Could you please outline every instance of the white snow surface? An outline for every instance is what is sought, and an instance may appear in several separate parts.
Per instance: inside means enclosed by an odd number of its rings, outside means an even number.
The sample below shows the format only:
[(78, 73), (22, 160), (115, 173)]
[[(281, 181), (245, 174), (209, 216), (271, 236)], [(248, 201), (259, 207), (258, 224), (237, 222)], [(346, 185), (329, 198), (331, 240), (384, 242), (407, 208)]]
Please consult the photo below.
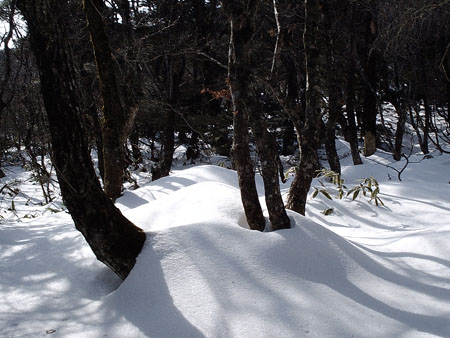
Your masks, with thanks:
[[(357, 184), (358, 179), (373, 176), (379, 181), (384, 207), (376, 207), (361, 196), (353, 202), (350, 198), (328, 200), (324, 197), (310, 198), (306, 217), (289, 211), (293, 229), (261, 233), (247, 229), (235, 172), (221, 167), (209, 165), (188, 168), (124, 194), (116, 204), (128, 218), (146, 231), (147, 240), (134, 268), (123, 283), (96, 259), (66, 213), (44, 214), (33, 219), (1, 220), (0, 228), (0, 337), (153, 337), (158, 338), (215, 337), (450, 337), (450, 156), (435, 154), (430, 160), (416, 154), (398, 181), (395, 171), (384, 164), (401, 168), (405, 162), (389, 163), (388, 155), (379, 152), (359, 166), (344, 166), (342, 175), (347, 185)], [(257, 181), (263, 207), (264, 202), (262, 185), (259, 177)], [(335, 211), (328, 217), (321, 213), (327, 207)], [(284, 196), (291, 181), (282, 186)], [(312, 186), (320, 186), (316, 179)]]

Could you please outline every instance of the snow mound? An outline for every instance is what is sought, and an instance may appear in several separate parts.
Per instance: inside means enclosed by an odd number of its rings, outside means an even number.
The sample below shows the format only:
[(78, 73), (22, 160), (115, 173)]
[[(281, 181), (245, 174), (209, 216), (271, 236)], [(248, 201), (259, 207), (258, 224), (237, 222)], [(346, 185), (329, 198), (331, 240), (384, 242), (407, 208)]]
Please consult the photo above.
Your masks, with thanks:
[(126, 191), (122, 197), (117, 200), (117, 206), (123, 211), (134, 208), (147, 203), (167, 196), (174, 192), (191, 185), (202, 182), (215, 182), (224, 184), (233, 187), (238, 188), (238, 184), (237, 177), (235, 172), (218, 166), (206, 165), (193, 167), (182, 170), (170, 176), (162, 178), (134, 191)]
[[(167, 197), (163, 197), (146, 204), (124, 212), (127, 217), (144, 230), (149, 231), (154, 231), (168, 229), (170, 228), (201, 223), (213, 223), (233, 225), (237, 224), (245, 228), (249, 228), (241, 205), (240, 193), (238, 189), (233, 186), (228, 185), (218, 182), (198, 182), (173, 192)], [(179, 177), (175, 179), (178, 181)]]

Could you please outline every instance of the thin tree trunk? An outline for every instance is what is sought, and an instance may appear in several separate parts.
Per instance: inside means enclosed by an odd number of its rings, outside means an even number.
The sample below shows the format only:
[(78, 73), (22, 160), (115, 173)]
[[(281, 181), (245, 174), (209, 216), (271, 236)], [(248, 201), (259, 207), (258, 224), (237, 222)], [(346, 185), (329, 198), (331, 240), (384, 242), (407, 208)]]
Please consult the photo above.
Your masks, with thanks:
[(327, 39), (327, 66), (328, 70), (327, 78), (329, 102), (328, 105), (328, 119), (326, 123), (325, 134), (325, 147), (328, 161), (331, 170), (337, 173), (341, 174), (341, 168), (338, 154), (336, 148), (335, 136), (336, 127), (341, 108), (339, 103), (344, 101), (341, 94), (339, 72), (335, 58), (334, 51), (336, 48), (335, 41), (337, 38), (336, 34), (333, 29), (333, 20), (328, 10), (326, 10), (326, 19)]
[(17, 4), (27, 23), (32, 51), (35, 55), (40, 75), (41, 87), (51, 134), (52, 146), (52, 157), (64, 201), (74, 221), (76, 227), (84, 236), (97, 258), (108, 266), (121, 278), (125, 278), (133, 267), (145, 240), (145, 233), (126, 219), (102, 190), (93, 167), (80, 119), (79, 98), (76, 89), (75, 76), (70, 55), (71, 53), (65, 31), (64, 12), (67, 8), (67, 2), (59, 0), (18, 0)]
[(405, 130), (406, 121), (407, 117), (407, 113), (404, 105), (399, 104), (395, 107), (398, 117), (398, 121), (397, 121), (395, 137), (393, 158), (397, 161), (401, 160), (403, 148), (403, 138)]
[(405, 127), (407, 118), (406, 104), (407, 100), (405, 92), (404, 87), (400, 82), (398, 71), (397, 63), (395, 61), (393, 65), (394, 73), (395, 93), (390, 94), (389, 90), (385, 90), (387, 94), (392, 97), (390, 100), (396, 111), (398, 118), (395, 135), (394, 144), (393, 158), (397, 161), (401, 160), (403, 152), (403, 139), (405, 131)]
[(325, 148), (329, 165), (331, 170), (337, 173), (341, 174), (341, 168), (338, 154), (336, 148), (336, 139), (335, 132), (340, 108), (336, 99), (335, 95), (330, 92), (329, 105), (328, 120), (326, 124), (326, 135)]
[(376, 18), (370, 13), (367, 23), (365, 42), (365, 49), (366, 57), (364, 70), (366, 78), (364, 86), (364, 103), (363, 118), (364, 140), (364, 155), (369, 156), (374, 154), (376, 150), (376, 127), (377, 105), (377, 57), (375, 52), (371, 50), (372, 43), (375, 41), (377, 34), (377, 27)]
[(429, 100), (428, 96), (428, 92), (425, 92), (424, 103), (425, 112), (423, 130), (423, 142), (420, 146), (422, 151), (425, 155), (429, 153), (429, 137), (431, 121), (432, 109)]
[(444, 79), (446, 87), (446, 91), (447, 109), (446, 121), (450, 128), (450, 69), (449, 64), (450, 60), (449, 53), (448, 51), (446, 54), (445, 60), (443, 60), (444, 73)]
[(87, 21), (93, 47), (103, 101), (103, 115), (104, 119), (103, 130), (104, 182), (104, 188), (107, 195), (113, 200), (120, 196), (122, 187), (125, 164), (125, 152), (124, 145), (126, 140), (125, 135), (125, 127), (128, 123), (126, 114), (121, 104), (118, 88), (112, 54), (101, 13), (104, 6), (103, 0), (83, 0), (83, 6)]
[(162, 155), (160, 159), (158, 178), (169, 176), (173, 160), (173, 156), (175, 148), (175, 132), (174, 128), (175, 118), (175, 112), (171, 110), (166, 112), (163, 134), (162, 141)]
[(137, 169), (137, 165), (141, 163), (143, 161), (141, 152), (139, 146), (139, 141), (140, 135), (138, 126), (134, 126), (132, 133), (130, 135), (130, 140), (132, 152), (133, 162)]
[(355, 79), (356, 55), (356, 47), (354, 27), (354, 14), (353, 5), (349, 3), (350, 9), (350, 31), (349, 36), (350, 54), (349, 56), (350, 60), (348, 66), (347, 72), (346, 103), (347, 120), (346, 120), (348, 131), (348, 140), (351, 150), (352, 158), (354, 165), (360, 165), (362, 162), (359, 151), (357, 128), (355, 120), (355, 93), (354, 89)]
[(323, 22), (322, 4), (320, 0), (305, 0), (305, 29), (303, 38), (303, 42), (305, 50), (306, 79), (305, 108), (305, 121), (300, 140), (301, 155), (299, 168), (290, 189), (288, 197), (287, 207), (305, 216), (305, 209), (308, 191), (318, 166), (316, 152), (319, 139), (319, 129), (321, 118), (320, 104), (321, 96), (320, 88), (321, 66), (320, 62), (322, 46), (321, 47), (322, 38), (321, 29)]
[(179, 90), (178, 88), (185, 71), (185, 62), (184, 58), (178, 59), (175, 57), (169, 56), (165, 56), (166, 80), (166, 87), (168, 98), (168, 107), (165, 113), (163, 132), (161, 143), (161, 154), (158, 167), (153, 173), (152, 180), (158, 179), (169, 175), (172, 166), (174, 150), (175, 150), (175, 135), (176, 113), (175, 111), (179, 94)]

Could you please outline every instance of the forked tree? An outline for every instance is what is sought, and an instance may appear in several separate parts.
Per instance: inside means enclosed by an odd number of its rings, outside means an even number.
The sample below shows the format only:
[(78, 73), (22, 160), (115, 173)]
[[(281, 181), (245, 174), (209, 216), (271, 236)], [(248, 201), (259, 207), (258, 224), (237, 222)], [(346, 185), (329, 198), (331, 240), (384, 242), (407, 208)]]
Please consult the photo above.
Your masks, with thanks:
[(255, 187), (253, 165), (250, 159), (248, 137), (248, 124), (252, 130), (261, 165), (261, 172), (264, 184), (266, 203), (272, 228), (274, 230), (290, 228), (290, 224), (281, 195), (278, 176), (278, 152), (274, 137), (269, 131), (263, 112), (262, 106), (259, 101), (259, 92), (255, 81), (258, 62), (256, 61), (257, 53), (256, 31), (258, 26), (258, 10), (261, 2), (257, 0), (239, 0), (237, 1), (223, 1), (223, 6), (230, 23), (229, 78), (229, 87), (234, 109), (234, 161), (238, 174), (242, 200), (247, 218), (250, 227), (259, 230), (264, 230), (264, 220)]

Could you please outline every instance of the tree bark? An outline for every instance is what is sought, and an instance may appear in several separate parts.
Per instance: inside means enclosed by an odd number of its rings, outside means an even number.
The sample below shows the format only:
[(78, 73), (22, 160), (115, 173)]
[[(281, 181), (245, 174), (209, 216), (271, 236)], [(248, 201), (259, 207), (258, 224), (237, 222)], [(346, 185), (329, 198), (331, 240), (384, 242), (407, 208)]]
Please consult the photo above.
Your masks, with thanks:
[(376, 139), (377, 135), (376, 128), (377, 104), (377, 57), (375, 52), (371, 51), (371, 47), (377, 36), (377, 26), (376, 19), (370, 12), (368, 15), (365, 42), (365, 56), (366, 58), (364, 68), (365, 77), (364, 90), (363, 117), (364, 141), (364, 155), (369, 156), (374, 154), (376, 150)]
[(230, 75), (230, 90), (235, 107), (235, 113), (244, 113), (248, 119), (254, 135), (257, 151), (260, 158), (261, 168), (265, 191), (265, 198), (270, 220), (273, 230), (290, 228), (290, 221), (285, 209), (280, 190), (278, 172), (278, 153), (273, 136), (269, 133), (266, 122), (258, 101), (259, 93), (254, 82), (254, 74), (257, 64), (255, 59), (256, 55), (255, 43), (256, 21), (259, 5), (259, 1), (250, 0), (235, 2), (230, 1), (224, 2), (224, 8), (230, 19), (232, 34), (231, 46), (233, 53)]
[(449, 51), (447, 51), (445, 57), (446, 58), (442, 61), (444, 73), (444, 78), (446, 89), (447, 113), (446, 118), (446, 120), (448, 125), (450, 126), (450, 69), (449, 64), (450, 62)]
[[(248, 92), (250, 73), (249, 68), (245, 61), (248, 57), (246, 45), (251, 36), (252, 32), (251, 24), (248, 18), (252, 11), (255, 12), (257, 7), (257, 1), (250, 0), (248, 3), (247, 11), (242, 11), (241, 2), (223, 1), (224, 11), (228, 15), (230, 23), (230, 39), (228, 69), (229, 78), (228, 81), (233, 107), (233, 146), (232, 151), (234, 167), (237, 170), (242, 203), (243, 203), (244, 210), (250, 229), (262, 231), (265, 229), (265, 220), (263, 215), (256, 188), (254, 169), (250, 156), (248, 133), (248, 117), (246, 103), (246, 98), (248, 98)], [(235, 33), (238, 30), (240, 31), (236, 38)]]
[(104, 105), (103, 108), (103, 131), (104, 181), (104, 188), (107, 195), (113, 200), (120, 196), (122, 188), (124, 170), (125, 168), (125, 151), (124, 146), (126, 139), (125, 130), (128, 123), (127, 115), (123, 108), (120, 98), (112, 54), (101, 13), (104, 6), (103, 0), (83, 0), (83, 7), (86, 17), (93, 47), (101, 91)]
[(52, 157), (64, 201), (74, 221), (76, 227), (83, 235), (98, 259), (107, 265), (121, 278), (125, 278), (133, 267), (145, 240), (145, 233), (125, 218), (103, 191), (96, 176), (89, 153), (80, 119), (79, 100), (76, 90), (75, 76), (71, 58), (71, 53), (65, 29), (64, 12), (68, 2), (59, 0), (18, 0), (17, 4), (28, 25), (31, 48), (36, 58), (41, 82), (41, 88), (48, 119), (52, 143)]
[(237, 171), (242, 203), (243, 203), (244, 210), (249, 228), (253, 230), (264, 231), (265, 227), (265, 219), (263, 215), (257, 192), (255, 181), (255, 176), (253, 164), (250, 156), (248, 136), (248, 120), (244, 109), (238, 110), (242, 105), (236, 101), (233, 122), (233, 142), (232, 151), (234, 167)]
[[(273, 230), (287, 229), (290, 228), (290, 221), (285, 209), (280, 191), (279, 178), (279, 166), (277, 165), (279, 160), (279, 155), (276, 148), (277, 146), (274, 137), (268, 132), (268, 128), (263, 116), (260, 115), (260, 112), (252, 110), (249, 114), (249, 120), (254, 136), (258, 154), (260, 158), (260, 162), (264, 186), (266, 203), (268, 209), (269, 217)], [(255, 103), (249, 106), (256, 108), (258, 103)], [(258, 94), (254, 93), (255, 97)]]
[(338, 119), (341, 114), (341, 102), (343, 102), (343, 98), (340, 87), (340, 71), (335, 56), (337, 34), (334, 30), (333, 19), (331, 15), (330, 10), (327, 5), (325, 13), (325, 18), (326, 22), (325, 26), (327, 31), (327, 73), (328, 95), (329, 99), (328, 106), (328, 119), (326, 123), (325, 134), (325, 146), (328, 162), (332, 171), (341, 174), (341, 168), (338, 154), (337, 154), (335, 138), (336, 139), (335, 131)]
[(403, 104), (399, 104), (395, 106), (395, 107), (398, 117), (398, 121), (397, 121), (395, 137), (393, 158), (397, 161), (401, 160), (402, 156), (403, 146), (403, 139), (407, 117), (406, 107)]
[(318, 167), (316, 152), (319, 140), (319, 130), (321, 118), (321, 109), (320, 105), (321, 99), (320, 85), (321, 71), (321, 50), (323, 50), (321, 44), (323, 40), (321, 29), (323, 25), (322, 1), (318, 0), (305, 0), (305, 27), (303, 41), (305, 52), (305, 66), (306, 78), (305, 109), (304, 126), (301, 135), (300, 143), (301, 153), (300, 164), (296, 175), (290, 189), (288, 197), (287, 207), (305, 216), (305, 209), (308, 192), (313, 178)]
[(357, 55), (354, 26), (354, 13), (353, 4), (349, 3), (349, 31), (349, 46), (350, 50), (348, 67), (347, 72), (346, 101), (346, 111), (347, 115), (346, 122), (348, 140), (351, 150), (352, 158), (354, 165), (360, 165), (362, 162), (359, 151), (357, 128), (355, 120), (355, 91), (354, 87), (355, 83), (356, 54)]

